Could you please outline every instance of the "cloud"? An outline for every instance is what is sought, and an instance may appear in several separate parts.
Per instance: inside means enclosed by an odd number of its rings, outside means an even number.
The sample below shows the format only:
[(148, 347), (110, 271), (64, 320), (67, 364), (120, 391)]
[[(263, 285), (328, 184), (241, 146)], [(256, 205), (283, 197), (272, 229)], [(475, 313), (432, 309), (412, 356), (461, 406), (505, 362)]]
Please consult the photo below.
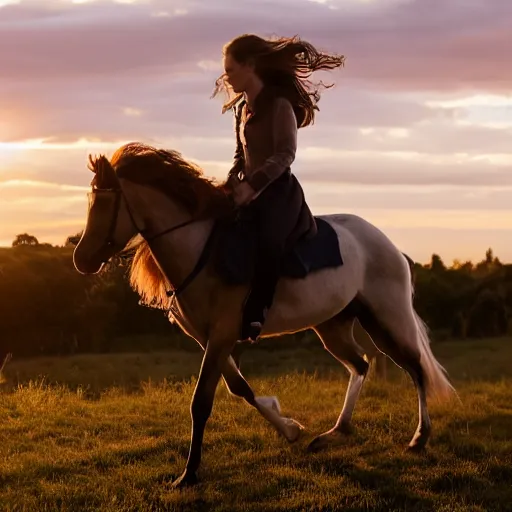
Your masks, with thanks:
[(4, 245), (10, 245), (15, 236), (20, 233), (29, 232), (38, 238), (40, 242), (47, 241), (57, 244), (63, 244), (66, 237), (71, 234), (78, 232), (85, 224), (87, 201), (85, 189), (54, 184), (19, 180), (14, 181), (0, 182), (0, 216), (5, 220), (0, 226), (0, 242)]
[[(402, 211), (408, 211), (407, 215), (397, 224), (416, 222), (420, 225), (435, 219), (442, 219), (446, 220), (448, 211), (452, 215), (458, 214), (465, 215), (470, 212), (467, 224), (472, 227), (476, 227), (474, 220), (482, 212), (485, 217), (507, 214), (510, 218), (512, 210), (510, 203), (510, 196), (512, 192), (512, 186), (483, 188), (479, 186), (461, 185), (428, 185), (419, 187), (414, 185), (391, 185), (383, 186), (377, 182), (372, 185), (362, 185), (347, 183), (334, 190), (331, 183), (304, 181), (304, 188), (308, 200), (318, 211), (329, 212), (368, 210), (379, 210), (383, 215), (387, 211)], [(422, 214), (426, 211), (430, 211), (426, 218), (418, 221), (416, 214)]]
[[(512, 253), (509, 242), (512, 229), (494, 228), (491, 218), (483, 226), (464, 229), (442, 225), (421, 228), (413, 227), (380, 226), (397, 247), (419, 262), (428, 263), (433, 253), (440, 254), (447, 265), (456, 259), (464, 261), (469, 260), (477, 262), (485, 258), (485, 252), (488, 248), (492, 248), (495, 254), (504, 262), (512, 261)], [(373, 220), (379, 225), (379, 218), (377, 214)], [(468, 214), (471, 218), (472, 212)]]
[[(145, 0), (126, 2), (100, 0), (77, 3), (66, 0), (24, 0), (11, 6), (0, 0), (0, 204), (0, 216), (15, 219), (0, 229), (0, 240), (11, 240), (16, 233), (34, 228), (36, 236), (59, 242), (81, 227), (85, 214), (85, 195), (91, 176), (86, 167), (88, 153), (111, 153), (124, 142), (135, 140), (178, 150), (204, 167), (206, 173), (223, 179), (231, 164), (235, 144), (231, 114), (220, 116), (221, 99), (209, 99), (215, 79), (221, 71), (221, 48), (226, 41), (242, 32), (291, 35), (298, 34), (323, 48), (347, 55), (347, 67), (323, 77), (337, 86), (323, 93), (316, 124), (299, 133), (299, 151), (294, 166), (314, 209), (360, 211), (395, 234), (408, 247), (414, 242), (424, 250), (441, 240), (454, 247), (458, 239), (449, 227), (464, 225), (464, 238), (475, 218), (474, 231), (485, 245), (488, 239), (476, 226), (493, 225), (490, 214), (500, 217), (494, 224), (506, 232), (509, 216), (506, 203), (510, 188), (512, 117), (509, 91), (512, 69), (508, 61), (512, 48), (509, 21), (512, 17), (512, 3), (507, 0), (475, 0), (469, 3), (459, 0), (325, 0), (221, 0), (214, 2), (183, 0)], [(417, 231), (408, 226), (417, 222)]]
[[(432, 141), (426, 135), (416, 136), (414, 130), (409, 137), (383, 136), (377, 130), (364, 134), (348, 129), (331, 132), (327, 129), (305, 132), (301, 137), (293, 170), (302, 181), (330, 183), (334, 187), (342, 187), (346, 184), (378, 185), (383, 187), (395, 185), (413, 185), (419, 187), (427, 185), (458, 186), (462, 187), (475, 186), (488, 187), (512, 185), (512, 156), (506, 152), (508, 148), (506, 137), (499, 137), (494, 147), (488, 130), (476, 130), (464, 145), (461, 141), (453, 141), (453, 148), (464, 147), (466, 151), (450, 152), (451, 139), (456, 139), (457, 135), (442, 131), (435, 137), (435, 128), (431, 127)], [(88, 154), (105, 154), (109, 156), (126, 141), (108, 142), (99, 143), (85, 140), (73, 145), (57, 144), (11, 145), (18, 150), (11, 149), (7, 164), (0, 172), (0, 180), (22, 179), (82, 186), (88, 186), (91, 174), (86, 168)], [(159, 146), (180, 151), (185, 157), (201, 166), (207, 175), (223, 179), (231, 166), (235, 144), (231, 132), (226, 130), (226, 137), (183, 136), (161, 139)], [(486, 134), (489, 141), (489, 153), (482, 153), (469, 145), (478, 143), (479, 134)], [(412, 137), (415, 150), (407, 146)], [(503, 130), (494, 130), (499, 136)], [(3, 148), (0, 144), (0, 161)]]
[[(290, 1), (271, 2), (250, 0), (237, 3), (232, 0), (212, 4), (185, 0), (174, 3), (170, 16), (154, 16), (170, 9), (167, 1), (122, 3), (100, 1), (77, 4), (61, 1), (40, 0), (3, 7), (0, 25), (0, 60), (3, 64), (3, 75), (0, 79), (0, 141), (53, 136), (54, 140), (71, 141), (81, 137), (104, 140), (148, 138), (154, 142), (185, 132), (207, 136), (230, 124), (219, 120), (220, 100), (209, 100), (214, 80), (220, 72), (221, 49), (226, 40), (243, 31), (291, 34), (297, 32), (332, 51), (337, 50), (348, 55), (347, 67), (329, 76), (338, 86), (324, 93), (319, 117), (324, 125), (372, 127), (403, 127), (428, 119), (451, 119), (460, 114), (461, 106), (433, 108), (418, 101), (418, 97), (392, 93), (411, 89), (440, 90), (467, 88), (501, 88), (511, 67), (498, 59), (507, 56), (511, 46), (494, 39), (502, 24), (501, 20), (512, 8), (507, 2), (473, 2), (472, 9), (466, 9), (461, 2), (382, 2), (320, 3), (298, 0), (298, 7), (290, 14)], [(459, 46), (475, 34), (481, 39), (486, 34), (486, 43), (465, 55)], [(488, 73), (489, 62), (499, 71), (499, 82), (491, 82), (496, 73)], [(468, 63), (477, 54), (478, 60)]]
[(193, 62), (219, 59), (222, 43), (241, 32), (252, 31), (268, 34), (275, 32), (286, 34), (298, 33), (333, 51), (339, 51), (347, 56), (347, 67), (343, 76), (345, 80), (363, 80), (377, 87), (430, 89), (481, 88), (505, 90), (512, 74), (508, 59), (512, 44), (509, 33), (512, 4), (506, 0), (475, 0), (469, 9), (461, 0), (417, 0), (405, 2), (373, 2), (365, 4), (333, 2), (331, 6), (303, 0), (273, 2), (258, 0), (207, 2), (184, 1), (173, 3), (173, 16), (155, 16), (154, 12), (167, 12), (168, 2), (160, 1), (126, 4), (95, 2), (77, 5), (53, 2), (20, 4), (4, 7), (0, 35), (0, 58), (15, 80), (89, 77), (97, 80), (106, 75), (160, 75), (163, 71), (184, 70)]
[[(59, 198), (68, 196), (71, 192), (83, 194), (89, 191), (89, 188), (80, 186), (66, 185), (55, 183), (17, 179), (13, 180), (0, 181), (0, 194), (3, 201), (16, 203), (22, 200), (40, 198)], [(22, 194), (22, 199), (19, 198)]]
[(409, 125), (405, 124), (388, 127), (376, 125), (365, 125), (348, 127), (325, 124), (323, 119), (314, 127), (303, 131), (300, 135), (300, 139), (302, 147), (313, 146), (341, 150), (364, 152), (383, 152), (388, 153), (413, 151), (421, 154), (428, 160), (433, 159), (437, 155), (453, 155), (457, 158), (461, 154), (475, 158), (488, 154), (509, 154), (512, 134), (512, 128), (504, 128), (458, 123), (440, 119), (428, 119)]
[[(0, 187), (3, 182), (18, 180), (85, 187), (89, 186), (92, 176), (91, 172), (87, 169), (88, 155), (105, 154), (108, 158), (122, 145), (129, 141), (107, 142), (97, 142), (84, 140), (76, 144), (26, 144), (21, 143), (12, 146), (4, 163), (2, 146), (0, 143)], [(201, 166), (207, 175), (216, 177), (220, 179), (225, 177), (230, 167), (235, 143), (230, 139), (191, 137), (180, 139), (168, 139), (163, 147), (180, 151), (185, 157)]]

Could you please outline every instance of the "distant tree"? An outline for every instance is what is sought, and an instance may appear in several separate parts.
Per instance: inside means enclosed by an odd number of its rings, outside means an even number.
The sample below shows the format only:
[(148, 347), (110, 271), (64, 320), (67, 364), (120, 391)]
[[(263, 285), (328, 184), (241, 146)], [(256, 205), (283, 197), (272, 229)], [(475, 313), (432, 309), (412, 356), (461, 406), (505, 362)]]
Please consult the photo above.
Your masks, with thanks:
[(473, 337), (484, 337), (501, 336), (506, 335), (508, 324), (506, 305), (498, 293), (494, 290), (486, 288), (482, 290), (476, 298), (469, 314), (468, 334)]
[(21, 246), (35, 246), (39, 245), (39, 243), (38, 239), (34, 236), (27, 233), (22, 233), (24, 234), (18, 234), (12, 243), (13, 248), (14, 247)]
[(77, 245), (81, 238), (83, 233), (83, 230), (73, 235), (71, 235), (67, 237), (65, 242), (64, 245), (66, 247), (72, 247)]
[(456, 271), (460, 271), (464, 273), (470, 274), (473, 270), (473, 264), (470, 260), (463, 262), (458, 259), (454, 259), (453, 263), (451, 268)]
[(478, 276), (483, 276), (481, 277), (491, 274), (499, 269), (503, 266), (501, 262), (498, 257), (495, 257), (492, 248), (489, 248), (485, 254), (485, 258), (475, 265), (475, 270)]
[(501, 262), (497, 256), (494, 256), (493, 252), (491, 248), (489, 248), (486, 252), (486, 261), (488, 262), (489, 266), (493, 267), (494, 270), (503, 266)]
[(430, 269), (434, 272), (441, 272), (446, 270), (446, 267), (440, 256), (437, 254), (432, 254), (430, 265)]

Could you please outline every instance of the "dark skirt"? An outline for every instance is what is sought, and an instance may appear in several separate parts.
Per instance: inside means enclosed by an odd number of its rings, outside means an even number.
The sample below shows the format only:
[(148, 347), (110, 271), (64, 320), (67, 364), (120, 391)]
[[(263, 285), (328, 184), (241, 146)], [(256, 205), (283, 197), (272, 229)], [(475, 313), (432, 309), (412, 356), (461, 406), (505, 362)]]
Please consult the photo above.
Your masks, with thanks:
[(286, 172), (273, 182), (253, 201), (240, 210), (242, 224), (246, 224), (263, 246), (285, 253), (292, 249), (296, 242), (303, 237), (310, 237), (317, 233), (315, 220), (306, 202), (302, 187), (295, 176), (290, 171)]
[(302, 187), (294, 175), (287, 171), (265, 189), (254, 201), (238, 209), (236, 217), (219, 222), (216, 228), (214, 250), (216, 268), (227, 283), (236, 284), (245, 283), (252, 279), (267, 281), (274, 281), (278, 276), (282, 262), (301, 238), (315, 236), (317, 229), (315, 220), (306, 202)]

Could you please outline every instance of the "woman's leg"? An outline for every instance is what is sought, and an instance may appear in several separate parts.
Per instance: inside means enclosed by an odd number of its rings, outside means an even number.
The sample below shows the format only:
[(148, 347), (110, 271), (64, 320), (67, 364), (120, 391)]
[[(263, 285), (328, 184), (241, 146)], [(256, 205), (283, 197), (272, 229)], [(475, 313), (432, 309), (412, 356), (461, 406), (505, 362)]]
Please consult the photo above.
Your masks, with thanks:
[(248, 326), (247, 338), (254, 340), (259, 336), (268, 311), (272, 304), (275, 291), (281, 273), (281, 269), (289, 236), (297, 224), (302, 205), (301, 200), (297, 201), (297, 193), (296, 186), (291, 175), (284, 175), (271, 185), (251, 204), (257, 220), (255, 234), (257, 241), (253, 286), (246, 305), (244, 325)]

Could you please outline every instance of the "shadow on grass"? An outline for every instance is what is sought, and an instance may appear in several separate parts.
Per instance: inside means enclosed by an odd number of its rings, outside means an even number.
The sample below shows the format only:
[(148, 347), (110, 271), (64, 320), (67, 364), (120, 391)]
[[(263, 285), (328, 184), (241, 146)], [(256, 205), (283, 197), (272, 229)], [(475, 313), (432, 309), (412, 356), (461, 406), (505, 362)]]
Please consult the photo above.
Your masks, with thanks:
[(15, 471), (0, 473), (0, 485), (4, 486), (18, 484), (25, 482), (30, 486), (35, 481), (59, 482), (64, 483), (70, 481), (75, 477), (81, 475), (90, 476), (91, 469), (101, 474), (112, 470), (152, 459), (159, 460), (163, 455), (170, 464), (177, 460), (184, 461), (187, 454), (188, 446), (179, 440), (165, 440), (148, 446), (139, 446), (114, 450), (107, 449), (84, 458), (73, 460), (67, 463), (39, 463)]

